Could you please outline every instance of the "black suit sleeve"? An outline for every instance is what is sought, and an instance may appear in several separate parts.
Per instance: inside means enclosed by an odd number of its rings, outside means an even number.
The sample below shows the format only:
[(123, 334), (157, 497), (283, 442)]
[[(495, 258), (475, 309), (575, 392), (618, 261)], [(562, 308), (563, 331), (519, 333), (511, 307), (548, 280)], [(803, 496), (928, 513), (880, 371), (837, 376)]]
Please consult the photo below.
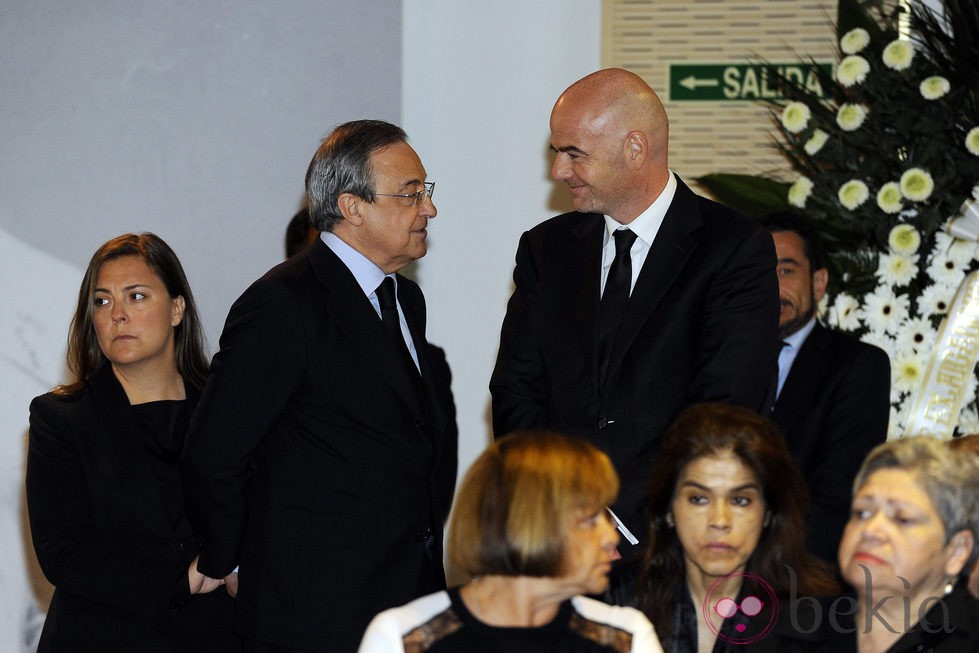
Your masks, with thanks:
[(499, 437), (516, 430), (537, 428), (545, 425), (547, 418), (544, 366), (540, 344), (540, 293), (538, 273), (528, 240), (528, 234), (524, 233), (519, 242), (513, 276), (515, 288), (509, 302), (502, 327), (498, 356), (490, 384), (494, 436)]
[[(105, 522), (126, 519), (118, 513), (124, 509), (113, 505), (93, 505), (95, 498), (89, 493), (93, 483), (105, 481), (96, 470), (91, 469), (81, 451), (79, 439), (91, 435), (70, 407), (76, 404), (47, 395), (36, 399), (30, 405), (30, 425), (26, 480), (26, 494), (33, 542), (41, 568), (49, 581), (59, 590), (164, 625), (171, 600), (189, 596), (189, 583), (183, 553), (171, 542), (143, 537), (135, 525), (130, 532), (115, 532), (105, 527)], [(122, 503), (129, 497), (118, 497)]]
[[(454, 494), (458, 467), (458, 429), (455, 403), (450, 390), (443, 404), (446, 417), (445, 429), (441, 443), (436, 470), (436, 498), (439, 503), (437, 514), (443, 524), (448, 518)], [(428, 345), (433, 369), (436, 376), (436, 387), (450, 389), (452, 375), (444, 350), (434, 345)]]
[(886, 440), (890, 410), (890, 363), (886, 353), (876, 347), (862, 346), (849, 352), (853, 356), (847, 361), (839, 361), (840, 367), (847, 364), (847, 372), (835, 386), (838, 391), (826, 401), (829, 406), (818, 441), (819, 445), (813, 457), (814, 465), (808, 477), (811, 490), (809, 550), (827, 560), (836, 560), (836, 552), (849, 512), (853, 481), (864, 459), (872, 448)]
[(246, 498), (252, 455), (272, 429), (302, 377), (305, 364), (305, 338), (295, 296), (279, 284), (263, 280), (250, 287), (231, 308), (220, 342), (220, 351), (214, 357), (209, 378), (192, 421), (183, 458), (186, 507), (200, 550), (199, 570), (210, 577), (221, 578), (231, 572), (238, 563), (239, 548), (246, 520)]
[(688, 390), (688, 403), (713, 401), (742, 406), (761, 412), (767, 407), (772, 376), (777, 370), (778, 344), (779, 291), (775, 270), (776, 258), (772, 238), (766, 231), (755, 230), (733, 250), (721, 269), (705, 300), (699, 326), (699, 346), (696, 352), (696, 368)]

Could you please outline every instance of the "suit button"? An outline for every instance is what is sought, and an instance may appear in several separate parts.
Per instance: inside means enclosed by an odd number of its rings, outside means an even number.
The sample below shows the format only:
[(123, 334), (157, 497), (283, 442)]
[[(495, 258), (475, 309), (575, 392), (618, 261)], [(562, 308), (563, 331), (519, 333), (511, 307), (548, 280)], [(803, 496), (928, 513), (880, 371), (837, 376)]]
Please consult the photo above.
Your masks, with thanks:
[(599, 419), (597, 425), (599, 429), (605, 429), (609, 422), (606, 417), (605, 419), (604, 417)]
[(422, 419), (417, 419), (415, 425), (416, 429), (424, 429), (425, 427), (425, 423)]

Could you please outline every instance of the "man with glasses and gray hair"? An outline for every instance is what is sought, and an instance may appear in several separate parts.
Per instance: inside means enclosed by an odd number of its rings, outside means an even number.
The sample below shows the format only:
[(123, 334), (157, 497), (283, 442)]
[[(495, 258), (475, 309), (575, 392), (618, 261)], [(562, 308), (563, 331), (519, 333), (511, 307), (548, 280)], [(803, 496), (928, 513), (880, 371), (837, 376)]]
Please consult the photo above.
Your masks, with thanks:
[(374, 614), (445, 587), (442, 559), (442, 528), (453, 495), (457, 456), (457, 430), (448, 369), (443, 353), (425, 340), (425, 300), (417, 284), (397, 272), (427, 253), (427, 225), (437, 214), (424, 167), (399, 126), (366, 119), (339, 125), (320, 145), (309, 166), (306, 182), (311, 224), (323, 233), (306, 251), (273, 268), (246, 290), (231, 308), (205, 391), (191, 426), (184, 455), (186, 507), (200, 544), (199, 570), (211, 578), (225, 578), (230, 593), (237, 594), (235, 628), (246, 641), (246, 651), (353, 651)]

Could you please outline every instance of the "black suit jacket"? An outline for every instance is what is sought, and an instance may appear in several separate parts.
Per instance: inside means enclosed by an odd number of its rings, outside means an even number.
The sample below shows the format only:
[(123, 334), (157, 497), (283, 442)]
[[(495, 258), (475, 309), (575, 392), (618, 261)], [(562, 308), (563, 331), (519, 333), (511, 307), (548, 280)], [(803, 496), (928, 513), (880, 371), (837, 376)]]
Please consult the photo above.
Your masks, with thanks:
[(235, 621), (238, 632), (257, 641), (312, 650), (354, 651), (370, 619), (378, 612), (445, 586), (441, 549), (443, 521), (449, 509), (456, 475), (457, 433), (447, 367), (440, 351), (425, 342), (425, 303), (418, 285), (400, 276), (397, 294), (416, 345), (429, 407), (421, 406), (399, 352), (352, 273), (320, 239), (307, 250), (274, 268), (245, 291), (231, 308), (203, 397), (193, 419), (184, 456), (188, 510), (201, 546), (200, 570), (211, 577), (222, 577), (241, 563)]
[[(55, 588), (38, 651), (152, 651), (217, 650), (234, 645), (231, 634), (231, 599), (223, 592), (191, 598), (186, 572), (197, 551), (186, 518), (174, 526), (125, 393), (108, 364), (103, 366), (80, 393), (69, 396), (46, 394), (31, 401), (26, 490), (33, 542), (42, 571)], [(195, 404), (198, 392), (187, 386), (188, 403)]]
[(522, 235), (516, 256), (515, 286), (503, 324), (498, 359), (490, 382), (494, 431), (498, 437), (518, 429), (549, 428), (584, 435), (609, 454), (623, 482), (615, 510), (634, 534), (643, 537), (641, 498), (661, 435), (680, 409), (697, 402), (716, 401), (763, 410), (776, 364), (779, 305), (774, 246), (770, 235), (740, 215), (693, 193), (679, 179), (676, 193), (641, 270), (624, 313), (605, 379), (598, 376), (598, 336), (601, 256), (606, 226), (602, 214), (569, 213), (550, 219)]
[(887, 354), (879, 348), (842, 333), (825, 328), (819, 322), (803, 343), (792, 365), (771, 417), (786, 437), (787, 443), (807, 482), (811, 494), (807, 546), (811, 552), (835, 564), (838, 545), (849, 514), (853, 480), (867, 453), (876, 445), (886, 440), (890, 410), (890, 364)]

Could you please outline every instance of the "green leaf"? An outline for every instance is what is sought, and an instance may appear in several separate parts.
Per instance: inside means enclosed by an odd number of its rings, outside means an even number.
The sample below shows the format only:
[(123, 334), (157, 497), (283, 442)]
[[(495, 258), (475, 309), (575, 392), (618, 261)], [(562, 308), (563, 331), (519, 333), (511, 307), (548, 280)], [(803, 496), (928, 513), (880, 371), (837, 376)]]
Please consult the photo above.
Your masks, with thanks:
[(697, 183), (705, 188), (721, 203), (753, 219), (758, 219), (774, 213), (788, 211), (790, 207), (787, 201), (787, 195), (789, 184), (761, 176), (725, 173), (714, 173), (696, 178)]

